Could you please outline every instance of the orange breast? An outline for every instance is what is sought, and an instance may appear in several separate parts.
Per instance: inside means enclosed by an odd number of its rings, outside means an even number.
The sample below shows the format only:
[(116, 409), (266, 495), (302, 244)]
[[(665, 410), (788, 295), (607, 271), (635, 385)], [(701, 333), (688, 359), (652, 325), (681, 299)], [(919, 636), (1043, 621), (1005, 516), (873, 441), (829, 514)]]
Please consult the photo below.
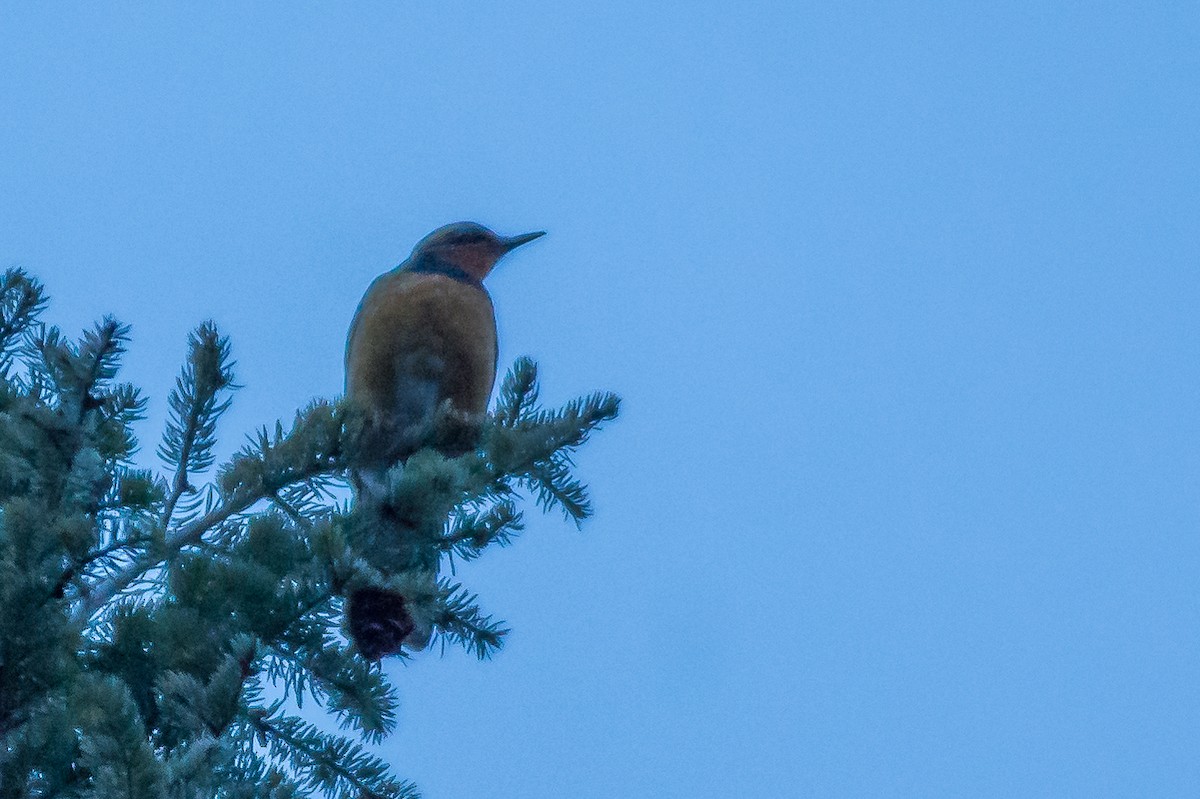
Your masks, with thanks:
[(406, 384), (424, 381), (431, 385), (438, 403), (449, 398), (457, 409), (471, 413), (484, 413), (495, 379), (497, 340), (493, 304), (484, 289), (439, 274), (410, 274), (397, 270), (379, 277), (369, 288), (352, 323), (346, 354), (346, 398), (365, 410), (386, 413), (399, 407), (397, 397), (404, 395)]

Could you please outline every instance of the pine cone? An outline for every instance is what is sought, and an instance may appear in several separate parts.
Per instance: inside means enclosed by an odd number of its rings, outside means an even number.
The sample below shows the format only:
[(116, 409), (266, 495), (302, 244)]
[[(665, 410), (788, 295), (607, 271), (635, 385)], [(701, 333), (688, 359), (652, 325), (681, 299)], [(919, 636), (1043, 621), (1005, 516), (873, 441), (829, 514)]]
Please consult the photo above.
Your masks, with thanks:
[(404, 597), (397, 593), (376, 588), (363, 588), (353, 592), (349, 599), (347, 613), (347, 624), (350, 636), (363, 657), (369, 660), (378, 660), (384, 656), (398, 653), (405, 639), (414, 629), (414, 622), (407, 610)]

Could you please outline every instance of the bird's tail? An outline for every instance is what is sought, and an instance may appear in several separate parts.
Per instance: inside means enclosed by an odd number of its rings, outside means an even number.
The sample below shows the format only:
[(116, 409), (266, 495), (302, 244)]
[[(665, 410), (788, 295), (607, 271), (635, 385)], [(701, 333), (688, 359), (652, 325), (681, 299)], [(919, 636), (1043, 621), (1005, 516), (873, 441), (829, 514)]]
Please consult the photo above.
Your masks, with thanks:
[[(428, 644), (433, 634), (433, 626), (421, 600), (436, 587), (436, 574), (423, 574), (413, 574), (413, 586), (407, 591), (389, 587), (367, 586), (352, 590), (347, 597), (345, 616), (345, 630), (363, 657), (372, 660), (399, 653), (404, 648), (413, 651), (422, 651)], [(403, 467), (399, 463), (390, 470), (357, 468), (349, 473), (355, 494), (355, 506), (364, 524), (378, 531), (372, 537), (386, 539), (385, 547), (391, 549), (396, 545), (419, 540), (417, 530), (412, 521), (403, 518), (389, 502), (392, 484)]]

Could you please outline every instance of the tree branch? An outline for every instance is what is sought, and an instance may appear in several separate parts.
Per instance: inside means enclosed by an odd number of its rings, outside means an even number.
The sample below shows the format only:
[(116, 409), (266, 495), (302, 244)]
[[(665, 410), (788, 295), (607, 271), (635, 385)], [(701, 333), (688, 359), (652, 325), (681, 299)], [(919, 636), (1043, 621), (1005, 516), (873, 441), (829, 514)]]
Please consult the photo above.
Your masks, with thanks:
[(84, 624), (100, 609), (122, 591), (148, 571), (166, 560), (181, 548), (198, 543), (207, 531), (229, 518), (246, 510), (258, 501), (265, 498), (265, 494), (236, 497), (217, 507), (201, 518), (180, 528), (168, 535), (162, 552), (157, 554), (146, 553), (124, 568), (94, 586), (74, 609), (71, 619), (78, 624)]
[(91, 564), (122, 549), (136, 547), (146, 542), (146, 538), (142, 536), (131, 539), (125, 539), (114, 541), (108, 545), (94, 551), (70, 565), (63, 573), (55, 586), (52, 596), (57, 598), (62, 596), (67, 586), (76, 575), (80, 573)]

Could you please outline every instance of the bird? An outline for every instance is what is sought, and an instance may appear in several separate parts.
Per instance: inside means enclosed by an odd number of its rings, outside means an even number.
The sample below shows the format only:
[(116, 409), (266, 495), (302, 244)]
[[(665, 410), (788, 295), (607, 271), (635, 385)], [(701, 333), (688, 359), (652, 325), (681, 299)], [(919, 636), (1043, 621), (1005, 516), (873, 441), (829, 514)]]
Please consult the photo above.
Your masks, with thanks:
[[(513, 250), (545, 235), (545, 230), (505, 237), (476, 222), (457, 222), (437, 228), (417, 243), (408, 259), (371, 282), (354, 315), (348, 335), (345, 358), (345, 406), (357, 425), (348, 464), (357, 503), (387, 514), (387, 471), (427, 444), (451, 457), (474, 447), (472, 435), (484, 417), (497, 374), (498, 340), (493, 302), (483, 283), (500, 259)], [(373, 660), (399, 651), (402, 645), (419, 650), (428, 641), (430, 630), (416, 623), (406, 610), (404, 598), (381, 588), (362, 588), (350, 594), (346, 621), (352, 639), (364, 657)], [(447, 418), (457, 421), (449, 435), (442, 427)]]

